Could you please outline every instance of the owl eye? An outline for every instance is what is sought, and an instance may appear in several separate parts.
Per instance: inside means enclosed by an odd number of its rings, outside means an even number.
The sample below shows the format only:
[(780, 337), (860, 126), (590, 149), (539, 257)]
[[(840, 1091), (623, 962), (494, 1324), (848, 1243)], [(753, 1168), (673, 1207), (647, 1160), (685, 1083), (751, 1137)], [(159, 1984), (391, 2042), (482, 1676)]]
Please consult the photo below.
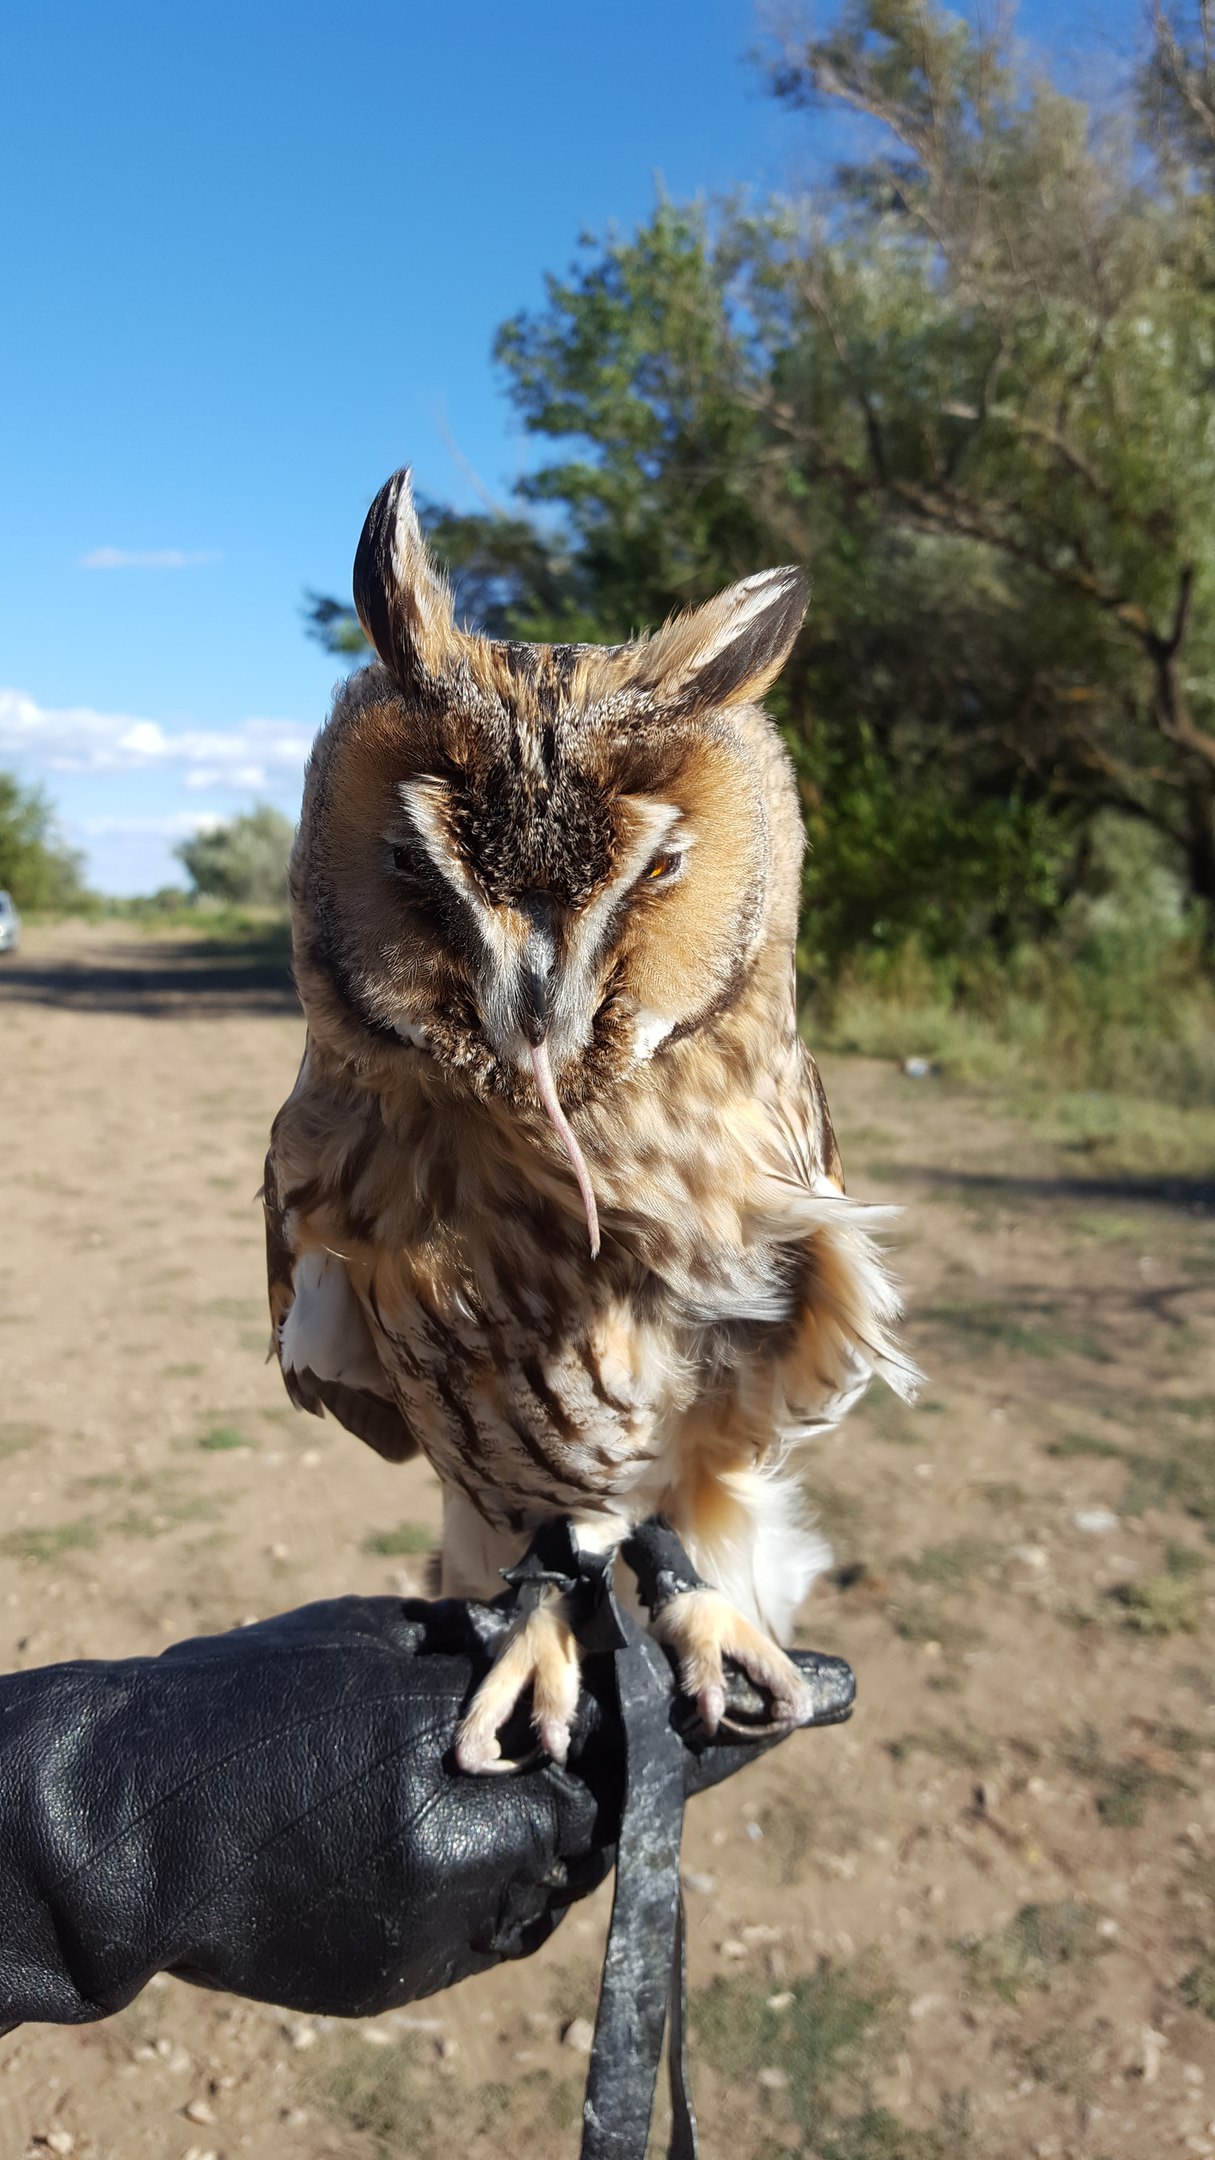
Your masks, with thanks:
[(401, 871), (409, 871), (413, 866), (411, 853), (407, 846), (392, 846), (392, 860), (394, 869)]
[(645, 874), (644, 882), (667, 881), (673, 878), (681, 866), (683, 858), (680, 852), (669, 852), (660, 854), (654, 858)]

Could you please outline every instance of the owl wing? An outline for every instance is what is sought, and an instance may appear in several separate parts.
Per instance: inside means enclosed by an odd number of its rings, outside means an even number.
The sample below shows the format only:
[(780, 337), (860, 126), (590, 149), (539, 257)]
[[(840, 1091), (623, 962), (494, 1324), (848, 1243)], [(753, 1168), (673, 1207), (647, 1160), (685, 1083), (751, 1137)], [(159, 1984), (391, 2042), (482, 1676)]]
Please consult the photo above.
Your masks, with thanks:
[(923, 1376), (898, 1342), (895, 1331), (902, 1311), (901, 1299), (873, 1233), (886, 1225), (897, 1209), (863, 1204), (845, 1194), (843, 1173), (822, 1084), (812, 1055), (799, 1044), (797, 1058), (785, 1072), (773, 1103), (765, 1106), (766, 1141), (752, 1198), (752, 1226), (763, 1238), (798, 1255), (800, 1287), (789, 1349), (776, 1367), (785, 1402), (783, 1427), (790, 1438), (833, 1426), (877, 1373), (904, 1399), (912, 1400)]
[(294, 1213), (281, 1197), (273, 1140), (266, 1160), (263, 1196), (266, 1225), (268, 1286), (274, 1345), (287, 1391), (294, 1405), (319, 1417), (326, 1411), (389, 1461), (403, 1462), (419, 1451), (417, 1442), (398, 1407), (344, 1261), (330, 1250), (301, 1250), (296, 1240)]

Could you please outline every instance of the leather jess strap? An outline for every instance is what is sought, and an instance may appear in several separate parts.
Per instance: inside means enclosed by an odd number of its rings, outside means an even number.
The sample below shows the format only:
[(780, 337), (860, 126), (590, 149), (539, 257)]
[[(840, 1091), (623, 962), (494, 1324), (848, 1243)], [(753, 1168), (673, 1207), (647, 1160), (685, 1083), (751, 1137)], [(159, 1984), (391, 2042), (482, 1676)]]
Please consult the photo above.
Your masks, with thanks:
[[(671, 2121), (667, 2160), (697, 2160), (698, 2142), (686, 2061), (686, 1925), (679, 1869), (689, 1745), (695, 1750), (699, 1728), (693, 1705), (677, 1696), (671, 1665), (658, 1647), (618, 1605), (611, 1591), (610, 1569), (592, 1555), (580, 1553), (563, 1524), (556, 1532), (565, 1552), (548, 1545), (546, 1568), (536, 1546), (516, 1581), (526, 1602), (525, 1576), (562, 1584), (577, 1633), (588, 1650), (614, 1637), (615, 1693), (625, 1755), (623, 1796), (617, 1844), (615, 1892), (583, 2111), (582, 2160), (645, 2160), (664, 2036), (667, 2042)], [(704, 1586), (669, 1524), (655, 1517), (631, 1534), (622, 1549), (652, 1618), (680, 1592)], [(769, 1724), (766, 1701), (737, 1668), (727, 1668), (727, 1703), (709, 1782), (729, 1773), (730, 1744), (749, 1747), (787, 1737), (788, 1728)], [(792, 1651), (811, 1688), (816, 1707), (810, 1724), (836, 1723), (850, 1714), (855, 1690), (852, 1672), (841, 1660)]]

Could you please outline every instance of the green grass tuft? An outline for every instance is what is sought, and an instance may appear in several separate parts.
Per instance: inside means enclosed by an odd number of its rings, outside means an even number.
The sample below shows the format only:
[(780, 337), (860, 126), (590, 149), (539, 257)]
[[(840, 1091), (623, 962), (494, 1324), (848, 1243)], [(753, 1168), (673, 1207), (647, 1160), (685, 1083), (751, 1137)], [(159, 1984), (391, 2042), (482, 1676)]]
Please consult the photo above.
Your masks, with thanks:
[(240, 1430), (230, 1425), (219, 1425), (211, 1428), (199, 1438), (197, 1445), (202, 1450), (210, 1452), (222, 1452), (249, 1447), (253, 1445)]
[(27, 1451), (46, 1436), (45, 1429), (35, 1424), (15, 1421), (0, 1422), (0, 1462)]
[(1194, 1416), (1196, 1429), (1176, 1429), (1165, 1437), (1160, 1452), (1131, 1455), (1131, 1476), (1122, 1503), (1123, 1513), (1139, 1515), (1149, 1508), (1176, 1507), (1206, 1525), (1208, 1533), (1215, 1534), (1215, 1449), (1210, 1430), (1190, 1407), (1167, 1401), (1160, 1408), (1161, 1421), (1169, 1415)]
[(817, 2137), (833, 2123), (835, 2086), (843, 2078), (859, 2081), (872, 2062), (879, 2025), (890, 2004), (889, 1989), (849, 1968), (837, 1969), (822, 1960), (814, 1972), (791, 1982), (786, 1991), (791, 1998), (785, 2008), (773, 2009), (768, 2000), (769, 1989), (750, 1980), (718, 1978), (692, 1996), (690, 2020), (697, 2034), (697, 2047), (731, 2083), (752, 2083), (761, 2067), (777, 2064), (788, 2078), (787, 2100), (801, 2129)]
[(334, 2112), (353, 2129), (369, 2138), (378, 2160), (395, 2160), (396, 2155), (417, 2150), (420, 2141), (432, 2128), (432, 2113), (427, 2099), (417, 2090), (417, 2066), (413, 2049), (404, 2045), (373, 2048), (352, 2034), (325, 2081), (324, 2097)]
[(1180, 1983), (1180, 1992), (1183, 2000), (1190, 2008), (1200, 2011), (1210, 2019), (1215, 2020), (1215, 1953), (1208, 1953), (1185, 1975)]
[(1053, 1458), (1066, 1459), (1089, 1457), (1100, 1459), (1122, 1459), (1126, 1450), (1109, 1440), (1080, 1431), (1064, 1433), (1059, 1439), (1048, 1444), (1046, 1453)]
[(944, 1590), (957, 1592), (966, 1588), (977, 1575), (988, 1572), (1002, 1557), (1001, 1548), (990, 1540), (963, 1536), (940, 1545), (926, 1548), (917, 1558), (903, 1561), (904, 1570), (917, 1582)]
[(1171, 1773), (1163, 1772), (1137, 1757), (1119, 1760), (1108, 1758), (1095, 1728), (1087, 1726), (1079, 1737), (1067, 1743), (1062, 1757), (1067, 1767), (1099, 1788), (1095, 1798), (1096, 1811), (1102, 1823), (1111, 1828), (1136, 1828), (1142, 1825), (1150, 1801), (1184, 1790), (1183, 1780)]
[(424, 1526), (410, 1522), (404, 1522), (394, 1528), (372, 1533), (364, 1539), (362, 1549), (370, 1554), (386, 1557), (421, 1555), (432, 1551), (435, 1541), (434, 1533)]
[[(1199, 1625), (1202, 1607), (1199, 1578), (1196, 1570), (1188, 1566), (1171, 1567), (1164, 1573), (1142, 1577), (1120, 1586), (1113, 1593), (1115, 1601), (1122, 1607), (1125, 1624), (1134, 1631), (1148, 1636), (1169, 1636), (1181, 1632), (1194, 1632)], [(1172, 1553), (1185, 1549), (1171, 1548)]]
[(1091, 1906), (1068, 1900), (1055, 1904), (1027, 1904), (1007, 1927), (962, 1946), (970, 1960), (975, 1987), (994, 1993), (1007, 2003), (1013, 2004), (1029, 1989), (1048, 1990), (1063, 1969), (1082, 1970), (1089, 1967), (1110, 1946), (1099, 1930), (1100, 1914)]
[(27, 1527), (7, 1533), (0, 1541), (0, 1552), (11, 1557), (28, 1559), (40, 1563), (48, 1563), (72, 1551), (92, 1549), (96, 1541), (96, 1525), (90, 1517), (49, 1527)]

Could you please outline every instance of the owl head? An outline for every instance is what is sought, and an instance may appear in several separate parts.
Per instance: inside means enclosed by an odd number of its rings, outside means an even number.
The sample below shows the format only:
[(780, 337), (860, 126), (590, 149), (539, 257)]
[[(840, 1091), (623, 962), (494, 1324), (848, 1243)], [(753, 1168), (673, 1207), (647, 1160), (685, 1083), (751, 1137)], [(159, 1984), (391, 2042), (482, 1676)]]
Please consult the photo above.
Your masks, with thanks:
[(753, 709), (784, 663), (803, 619), (808, 590), (800, 570), (782, 567), (747, 579), (651, 636), (619, 647), (531, 645), (486, 639), (457, 625), (450, 590), (429, 557), (403, 469), (372, 503), (355, 556), (353, 598), (378, 661), (344, 685), (311, 756), (292, 873), (297, 975), (312, 1030), (368, 1074), (397, 1059), (421, 1060), (483, 1099), (544, 1106), (578, 1172), (596, 1244), (589, 1180), (561, 1105), (573, 1109), (711, 1023), (741, 991), (771, 913), (773, 776), (788, 791), (772, 724)]

